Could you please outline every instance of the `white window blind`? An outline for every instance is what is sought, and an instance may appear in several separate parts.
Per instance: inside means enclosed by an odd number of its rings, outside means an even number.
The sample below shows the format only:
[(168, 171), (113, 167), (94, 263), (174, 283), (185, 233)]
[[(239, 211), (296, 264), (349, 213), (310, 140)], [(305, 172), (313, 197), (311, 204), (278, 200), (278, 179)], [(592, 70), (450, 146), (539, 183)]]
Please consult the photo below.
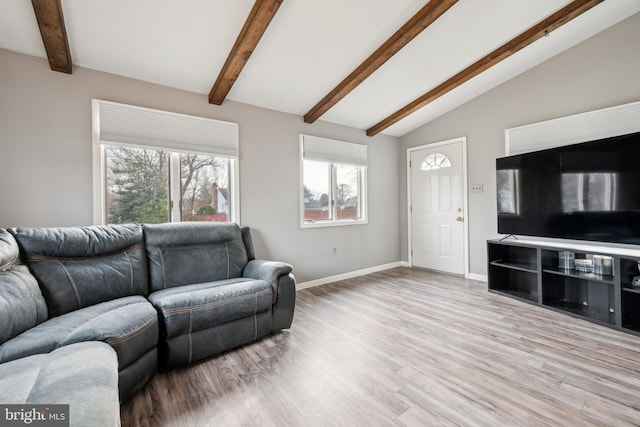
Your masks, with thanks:
[(136, 145), (136, 146), (215, 155), (234, 158), (238, 158), (238, 125), (234, 123), (129, 105), (94, 99), (94, 120), (98, 121), (99, 139), (100, 143)]
[(505, 130), (505, 155), (512, 155), (561, 146), (632, 133), (640, 131), (640, 102), (626, 104), (531, 124)]
[(359, 166), (367, 166), (367, 146), (365, 145), (345, 142), (305, 135), (301, 135), (303, 146), (303, 158), (306, 160), (324, 161), (332, 163), (337, 163), (354, 165)]

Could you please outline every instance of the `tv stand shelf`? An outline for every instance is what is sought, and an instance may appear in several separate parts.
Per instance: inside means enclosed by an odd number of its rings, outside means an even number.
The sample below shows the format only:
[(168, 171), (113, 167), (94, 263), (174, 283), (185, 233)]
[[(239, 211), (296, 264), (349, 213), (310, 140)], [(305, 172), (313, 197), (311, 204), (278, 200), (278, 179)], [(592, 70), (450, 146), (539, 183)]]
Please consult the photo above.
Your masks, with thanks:
[(614, 280), (613, 276), (602, 275), (591, 273), (580, 272), (575, 270), (570, 270), (562, 269), (558, 267), (548, 268), (548, 267), (543, 269), (543, 273), (556, 274), (562, 276), (571, 277), (584, 280), (588, 280), (605, 283), (613, 284)]
[[(559, 312), (634, 334), (640, 335), (640, 288), (632, 286), (633, 278), (640, 275), (640, 250), (555, 242), (515, 240), (489, 240), (487, 244), (488, 256), (488, 286), (490, 291), (516, 298)], [(612, 257), (612, 274), (599, 274), (561, 267), (559, 261), (559, 252), (573, 252), (576, 259), (593, 259), (594, 254)]]
[(535, 264), (523, 263), (510, 262), (506, 262), (501, 260), (496, 260), (491, 262), (491, 265), (493, 265), (504, 268), (518, 270), (527, 272), (531, 272), (536, 273), (536, 268)]

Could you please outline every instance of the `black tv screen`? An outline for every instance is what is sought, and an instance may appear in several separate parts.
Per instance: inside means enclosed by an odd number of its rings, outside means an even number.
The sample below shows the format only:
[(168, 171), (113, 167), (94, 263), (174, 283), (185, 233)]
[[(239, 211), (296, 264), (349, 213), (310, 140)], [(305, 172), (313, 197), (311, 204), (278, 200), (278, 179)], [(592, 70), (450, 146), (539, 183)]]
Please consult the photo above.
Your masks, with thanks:
[(640, 244), (640, 132), (496, 159), (498, 233), (508, 234), (631, 244)]

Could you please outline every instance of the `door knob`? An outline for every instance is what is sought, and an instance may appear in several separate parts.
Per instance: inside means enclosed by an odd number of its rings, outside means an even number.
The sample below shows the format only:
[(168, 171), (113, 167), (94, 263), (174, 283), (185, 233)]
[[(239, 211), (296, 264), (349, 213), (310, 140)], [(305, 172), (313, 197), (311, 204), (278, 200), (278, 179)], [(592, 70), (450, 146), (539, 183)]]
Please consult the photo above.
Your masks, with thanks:
[(464, 220), (464, 218), (460, 216), (459, 215), (456, 219), (456, 221), (461, 222), (465, 221)]

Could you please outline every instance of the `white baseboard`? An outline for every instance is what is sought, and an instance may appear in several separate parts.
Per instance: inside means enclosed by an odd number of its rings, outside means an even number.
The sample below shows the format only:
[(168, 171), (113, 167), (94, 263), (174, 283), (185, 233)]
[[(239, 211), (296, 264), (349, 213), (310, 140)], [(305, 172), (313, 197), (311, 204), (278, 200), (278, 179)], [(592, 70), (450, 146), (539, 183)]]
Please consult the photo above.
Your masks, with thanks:
[[(407, 261), (399, 261), (397, 262), (390, 263), (336, 275), (309, 281), (298, 283), (296, 285), (296, 290), (300, 290), (313, 287), (348, 279), (389, 269), (397, 267), (412, 267)], [(465, 278), (485, 282), (489, 281), (486, 275), (473, 274), (471, 273)]]
[(488, 282), (488, 277), (485, 275), (484, 275), (469, 273), (467, 277), (468, 279), (480, 281), (484, 282)]
[(407, 262), (400, 261), (354, 271), (332, 276), (296, 284), (296, 290), (300, 290), (330, 283), (377, 272), (397, 267), (410, 267)]

